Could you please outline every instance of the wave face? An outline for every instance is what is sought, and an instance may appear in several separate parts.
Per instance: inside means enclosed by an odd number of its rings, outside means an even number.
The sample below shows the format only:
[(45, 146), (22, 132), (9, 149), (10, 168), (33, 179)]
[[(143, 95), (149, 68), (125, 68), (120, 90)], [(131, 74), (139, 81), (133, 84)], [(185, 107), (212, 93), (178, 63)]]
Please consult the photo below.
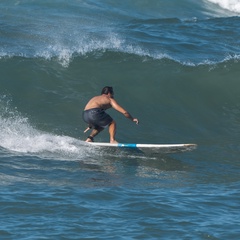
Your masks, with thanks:
[[(134, 135), (128, 131), (123, 130), (129, 128), (129, 122), (117, 115), (122, 126), (121, 140), (134, 141), (135, 138), (142, 142), (147, 141), (157, 142), (161, 135), (161, 141), (186, 141), (190, 138), (191, 142), (198, 138), (204, 139), (203, 133), (214, 139), (216, 135), (227, 134), (230, 138), (238, 136), (235, 129), (239, 129), (237, 120), (238, 116), (239, 101), (238, 86), (239, 88), (238, 71), (240, 64), (238, 59), (231, 58), (220, 63), (213, 64), (185, 65), (167, 58), (157, 59), (127, 53), (108, 51), (96, 51), (83, 57), (75, 57), (67, 68), (59, 64), (57, 60), (32, 59), (21, 57), (17, 57), (1, 60), (2, 109), (6, 109), (11, 113), (16, 108), (19, 113), (29, 118), (34, 125), (39, 125), (40, 130), (43, 126), (51, 125), (48, 130), (57, 128), (61, 132), (77, 135), (82, 138), (81, 129), (85, 127), (81, 119), (81, 110), (92, 95), (99, 94), (104, 85), (114, 85), (117, 100), (141, 119), (143, 126), (139, 129), (134, 129)], [(151, 132), (151, 139), (141, 135), (144, 128), (146, 132)], [(186, 138), (185, 132), (189, 132), (190, 136)], [(1, 114), (6, 116), (6, 110)], [(80, 132), (75, 132), (76, 127)]]
[[(240, 34), (239, 1), (209, 0), (134, 1), (92, 0), (61, 0), (55, 1), (23, 0), (13, 1), (1, 0), (0, 5), (0, 151), (1, 168), (0, 175), (2, 193), (7, 198), (0, 203), (5, 205), (2, 215), (5, 219), (0, 234), (15, 239), (29, 237), (29, 232), (20, 224), (12, 231), (11, 218), (18, 223), (24, 218), (27, 229), (32, 229), (31, 236), (43, 236), (50, 225), (54, 227), (48, 237), (75, 238), (87, 223), (92, 223), (91, 237), (104, 239), (124, 234), (132, 238), (139, 238), (138, 226), (145, 230), (142, 238), (191, 238), (234, 239), (233, 233), (239, 233), (239, 218), (235, 210), (239, 203), (240, 81)], [(82, 110), (90, 97), (100, 94), (102, 88), (108, 85), (113, 86), (116, 100), (134, 116), (140, 120), (140, 126), (135, 125), (114, 110), (109, 110), (109, 114), (117, 121), (117, 141), (122, 142), (155, 143), (198, 143), (198, 149), (185, 155), (151, 157), (120, 153), (116, 154), (88, 148), (83, 141), (88, 136), (82, 132), (86, 126), (81, 117)], [(51, 203), (62, 213), (61, 226), (57, 226)], [(110, 141), (106, 129), (94, 140), (99, 141)], [(111, 235), (99, 231), (99, 221), (105, 224)], [(156, 212), (161, 214), (163, 226), (156, 226)], [(222, 225), (235, 230), (222, 233)], [(79, 217), (85, 214), (86, 219), (78, 225)], [(133, 224), (128, 222), (130, 216), (134, 216)], [(83, 238), (89, 237), (87, 229), (83, 234)], [(36, 199), (41, 199), (42, 212)], [(164, 231), (175, 225), (174, 231)], [(138, 205), (133, 215), (129, 214)], [(41, 219), (47, 219), (46, 223), (41, 223)], [(68, 198), (66, 206), (61, 205)], [(108, 222), (104, 218), (107, 211)], [(121, 225), (130, 227), (122, 229)], [(29, 212), (37, 214), (29, 216)], [(168, 203), (167, 208), (162, 202)], [(224, 214), (217, 217), (216, 213)], [(196, 237), (196, 227), (199, 233)], [(84, 195), (83, 202), (79, 203)]]

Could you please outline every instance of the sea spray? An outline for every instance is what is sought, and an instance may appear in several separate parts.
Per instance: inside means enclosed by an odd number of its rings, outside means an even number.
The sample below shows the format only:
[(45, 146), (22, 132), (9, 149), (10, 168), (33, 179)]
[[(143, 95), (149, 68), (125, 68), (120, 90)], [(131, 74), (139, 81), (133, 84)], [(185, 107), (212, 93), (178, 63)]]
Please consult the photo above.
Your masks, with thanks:
[(239, 0), (208, 0), (208, 1), (216, 4), (223, 8), (236, 13), (239, 14), (240, 14), (240, 4)]

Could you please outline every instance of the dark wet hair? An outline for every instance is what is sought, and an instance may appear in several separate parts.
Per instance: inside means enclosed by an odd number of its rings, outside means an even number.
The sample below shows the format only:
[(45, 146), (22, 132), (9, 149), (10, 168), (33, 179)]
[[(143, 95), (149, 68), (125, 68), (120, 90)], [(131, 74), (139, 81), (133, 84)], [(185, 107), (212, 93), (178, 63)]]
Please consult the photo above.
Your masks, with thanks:
[(101, 94), (106, 94), (107, 96), (108, 93), (113, 94), (113, 88), (109, 86), (106, 86), (102, 89)]

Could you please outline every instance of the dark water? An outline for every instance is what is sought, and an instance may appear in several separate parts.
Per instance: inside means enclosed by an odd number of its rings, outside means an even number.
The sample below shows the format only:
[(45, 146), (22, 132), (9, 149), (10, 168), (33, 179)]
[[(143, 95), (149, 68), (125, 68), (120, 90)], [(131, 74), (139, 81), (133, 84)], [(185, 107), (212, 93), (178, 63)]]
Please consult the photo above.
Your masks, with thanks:
[[(86, 0), (52, 1), (0, 1), (0, 195), (0, 239), (221, 239), (239, 239), (240, 165), (239, 161), (240, 109), (239, 78), (240, 70), (240, 9), (238, 1), (195, 1), (191, 0), (177, 1), (109, 1)], [(101, 89), (107, 85), (113, 86), (116, 100), (134, 116), (140, 120), (140, 125), (136, 126), (112, 109), (108, 113), (118, 122), (117, 140), (121, 142), (156, 143), (195, 143), (199, 145), (195, 151), (170, 155), (154, 156), (135, 155), (131, 152), (108, 152), (85, 146), (84, 141), (87, 135), (82, 132), (86, 126), (80, 115), (89, 98), (100, 93)], [(95, 141), (109, 141), (106, 130), (97, 137)]]

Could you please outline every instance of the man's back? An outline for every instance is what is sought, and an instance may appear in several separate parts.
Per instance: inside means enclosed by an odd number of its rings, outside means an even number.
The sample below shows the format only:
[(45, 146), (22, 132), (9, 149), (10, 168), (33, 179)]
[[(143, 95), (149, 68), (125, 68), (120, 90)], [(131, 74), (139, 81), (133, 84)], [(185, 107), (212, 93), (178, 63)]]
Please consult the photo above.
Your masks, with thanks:
[(93, 97), (87, 104), (84, 110), (88, 110), (94, 108), (98, 108), (106, 110), (106, 109), (111, 108), (111, 101), (110, 97), (104, 94), (102, 95)]

